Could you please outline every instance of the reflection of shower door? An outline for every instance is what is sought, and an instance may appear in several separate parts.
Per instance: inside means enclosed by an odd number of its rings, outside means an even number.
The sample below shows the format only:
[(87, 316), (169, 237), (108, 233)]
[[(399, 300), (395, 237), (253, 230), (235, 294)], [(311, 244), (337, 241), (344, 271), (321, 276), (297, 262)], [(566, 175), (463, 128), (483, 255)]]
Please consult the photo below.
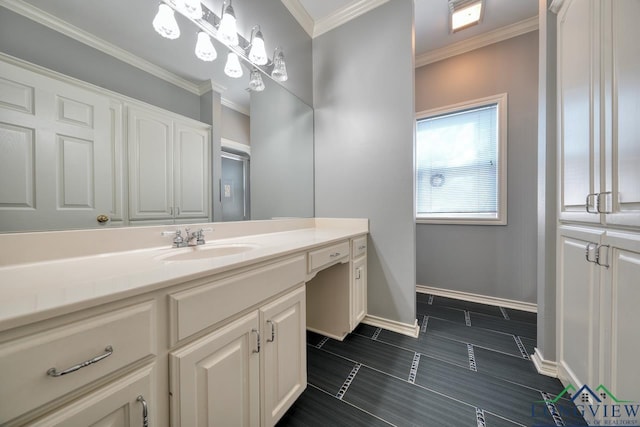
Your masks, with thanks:
[(221, 154), (222, 160), (221, 189), (222, 221), (240, 221), (249, 219), (249, 194), (248, 169), (249, 159), (243, 156), (224, 152)]

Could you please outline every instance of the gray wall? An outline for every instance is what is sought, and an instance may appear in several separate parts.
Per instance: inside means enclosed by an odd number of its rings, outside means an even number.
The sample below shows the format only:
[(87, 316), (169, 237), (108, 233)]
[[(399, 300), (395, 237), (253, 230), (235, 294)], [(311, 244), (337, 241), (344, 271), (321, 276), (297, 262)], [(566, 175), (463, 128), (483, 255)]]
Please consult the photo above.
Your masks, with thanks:
[(417, 284), (527, 302), (536, 303), (537, 197), (537, 164), (538, 31), (535, 31), (416, 69), (416, 112), (444, 106), (506, 92), (508, 96), (508, 226), (449, 225), (417, 224)]
[(244, 114), (222, 105), (222, 120), (221, 137), (227, 139), (244, 144), (249, 145), (250, 143), (250, 117)]
[(415, 323), (415, 244), (413, 163), (414, 135), (413, 1), (392, 0), (383, 5), (345, 24), (314, 39), (313, 46), (316, 165), (316, 217), (362, 217), (370, 219), (370, 232), (368, 264), (368, 314), (408, 324)]
[(314, 160), (313, 109), (285, 89), (271, 81), (265, 81), (266, 91), (251, 94), (251, 110), (254, 114), (250, 123), (251, 131), (250, 189), (251, 207), (251, 219), (255, 220), (279, 217), (314, 217)]

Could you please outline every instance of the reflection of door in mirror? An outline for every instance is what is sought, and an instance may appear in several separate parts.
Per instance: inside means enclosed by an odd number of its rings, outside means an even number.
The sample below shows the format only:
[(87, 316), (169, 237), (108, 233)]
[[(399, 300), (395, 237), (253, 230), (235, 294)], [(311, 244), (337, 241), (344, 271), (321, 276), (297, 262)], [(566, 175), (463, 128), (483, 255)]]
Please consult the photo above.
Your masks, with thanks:
[(222, 221), (239, 221), (250, 219), (249, 208), (249, 191), (248, 178), (249, 158), (244, 155), (222, 152), (221, 157), (222, 162), (221, 175), (221, 193), (222, 215)]

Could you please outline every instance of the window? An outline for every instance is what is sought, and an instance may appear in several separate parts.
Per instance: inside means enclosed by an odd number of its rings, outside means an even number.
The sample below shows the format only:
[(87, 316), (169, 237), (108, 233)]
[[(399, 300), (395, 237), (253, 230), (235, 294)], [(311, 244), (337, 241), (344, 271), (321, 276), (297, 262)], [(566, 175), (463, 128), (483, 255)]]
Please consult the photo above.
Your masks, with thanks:
[(507, 94), (495, 96), (420, 113), (417, 116), (416, 141), (416, 218), (417, 222), (460, 224), (506, 224), (506, 158)]

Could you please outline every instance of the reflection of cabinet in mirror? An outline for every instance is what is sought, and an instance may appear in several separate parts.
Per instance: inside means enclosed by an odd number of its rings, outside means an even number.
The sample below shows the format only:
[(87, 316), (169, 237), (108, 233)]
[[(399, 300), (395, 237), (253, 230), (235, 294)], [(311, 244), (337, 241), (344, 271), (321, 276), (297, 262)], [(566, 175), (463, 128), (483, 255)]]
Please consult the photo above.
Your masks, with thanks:
[(171, 219), (182, 220), (197, 219), (208, 220), (210, 209), (209, 187), (210, 177), (209, 142), (209, 126), (174, 115), (129, 106), (128, 111), (129, 189), (129, 206), (130, 220), (164, 220)]

